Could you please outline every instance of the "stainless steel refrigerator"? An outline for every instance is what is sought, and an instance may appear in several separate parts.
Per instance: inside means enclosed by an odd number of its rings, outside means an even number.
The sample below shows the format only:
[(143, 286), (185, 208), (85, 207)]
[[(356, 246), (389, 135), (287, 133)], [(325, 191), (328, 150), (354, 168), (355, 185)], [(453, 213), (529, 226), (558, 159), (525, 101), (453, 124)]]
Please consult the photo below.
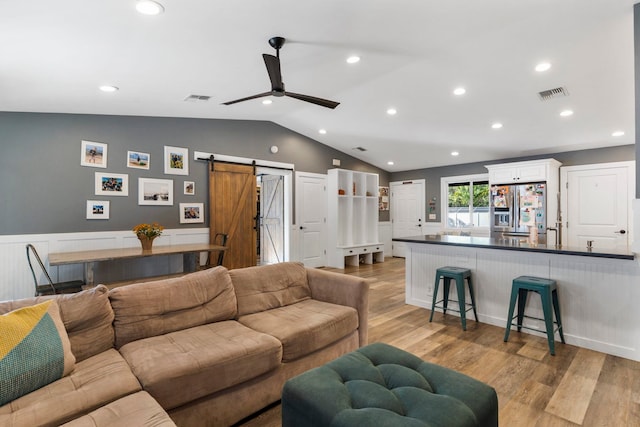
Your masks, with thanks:
[(531, 227), (537, 228), (538, 238), (539, 243), (546, 243), (547, 216), (546, 211), (546, 182), (511, 185), (492, 185), (490, 191), (490, 225), (491, 237), (502, 240), (524, 239), (529, 237)]

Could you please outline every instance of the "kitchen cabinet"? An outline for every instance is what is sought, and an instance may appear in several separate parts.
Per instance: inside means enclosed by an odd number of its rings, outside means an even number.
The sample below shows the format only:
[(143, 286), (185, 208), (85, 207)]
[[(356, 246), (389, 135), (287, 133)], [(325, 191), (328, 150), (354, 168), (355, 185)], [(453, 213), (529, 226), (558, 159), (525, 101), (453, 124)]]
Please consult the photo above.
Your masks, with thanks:
[(327, 262), (329, 266), (343, 269), (345, 265), (369, 264), (384, 261), (384, 245), (379, 241), (378, 230), (378, 184), (379, 180), (377, 174), (340, 169), (330, 169), (328, 173), (328, 220), (327, 227), (328, 243)]
[(558, 181), (560, 163), (554, 159), (546, 159), (541, 160), (489, 165), (485, 166), (489, 172), (489, 183), (492, 185), (522, 183)]

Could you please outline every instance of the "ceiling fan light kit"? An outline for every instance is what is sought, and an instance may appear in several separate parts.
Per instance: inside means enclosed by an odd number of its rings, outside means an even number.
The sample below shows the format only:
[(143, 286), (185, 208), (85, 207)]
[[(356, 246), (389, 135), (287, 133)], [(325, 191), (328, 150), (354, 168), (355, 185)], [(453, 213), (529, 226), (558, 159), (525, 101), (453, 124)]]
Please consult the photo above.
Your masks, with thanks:
[(335, 109), (339, 104), (339, 102), (332, 101), (325, 99), (312, 96), (285, 91), (285, 87), (282, 78), (279, 52), (285, 42), (285, 37), (276, 36), (269, 39), (269, 43), (276, 51), (276, 56), (268, 54), (263, 54), (263, 58), (271, 83), (271, 90), (269, 91), (223, 103), (223, 105), (230, 105), (241, 102), (268, 96), (272, 96), (281, 97), (285, 96), (300, 100), (331, 109)]

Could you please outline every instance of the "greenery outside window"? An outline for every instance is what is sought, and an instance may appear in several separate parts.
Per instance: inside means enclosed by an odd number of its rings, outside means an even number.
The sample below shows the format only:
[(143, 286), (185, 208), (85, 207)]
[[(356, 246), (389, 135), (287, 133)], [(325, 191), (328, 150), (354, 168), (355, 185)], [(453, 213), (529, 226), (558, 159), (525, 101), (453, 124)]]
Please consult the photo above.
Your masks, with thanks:
[(488, 176), (484, 174), (482, 175), (475, 175), (452, 177), (443, 177), (441, 181), (443, 208), (444, 229), (476, 228), (474, 229), (489, 228), (489, 189)]

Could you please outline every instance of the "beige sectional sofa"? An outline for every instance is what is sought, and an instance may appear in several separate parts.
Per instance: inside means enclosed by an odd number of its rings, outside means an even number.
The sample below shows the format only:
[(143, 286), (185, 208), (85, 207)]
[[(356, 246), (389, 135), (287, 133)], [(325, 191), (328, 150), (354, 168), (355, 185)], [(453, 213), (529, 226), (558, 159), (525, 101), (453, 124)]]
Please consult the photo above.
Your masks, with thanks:
[[(102, 285), (78, 294), (55, 296), (76, 362), (71, 374), (0, 407), (0, 426), (70, 425), (75, 427), (114, 425), (193, 426), (219, 426), (230, 425), (279, 400), (283, 384), (289, 378), (334, 359), (367, 343), (368, 284), (362, 279), (315, 269), (309, 269), (298, 263), (283, 263), (228, 271), (223, 267), (192, 273), (179, 278), (134, 284), (109, 290)], [(0, 303), (0, 314), (40, 302), (51, 297), (39, 297)]]

